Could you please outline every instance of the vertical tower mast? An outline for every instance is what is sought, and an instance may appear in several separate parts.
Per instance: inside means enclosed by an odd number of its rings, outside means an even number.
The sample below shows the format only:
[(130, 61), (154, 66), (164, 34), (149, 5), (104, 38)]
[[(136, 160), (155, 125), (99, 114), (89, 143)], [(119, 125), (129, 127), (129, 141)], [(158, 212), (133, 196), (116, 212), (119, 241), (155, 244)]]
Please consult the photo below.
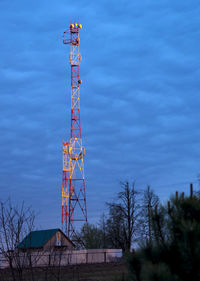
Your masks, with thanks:
[[(79, 222), (87, 222), (87, 213), (86, 202), (85, 185), (83, 156), (85, 155), (85, 149), (82, 145), (80, 114), (80, 90), (79, 88), (82, 82), (79, 77), (79, 64), (81, 60), (81, 57), (79, 53), (79, 30), (83, 25), (75, 23), (76, 24), (70, 24), (70, 29), (64, 32), (63, 39), (63, 44), (70, 44), (71, 48), (70, 52), (71, 78), (71, 128), (70, 141), (68, 142), (63, 141), (63, 170), (62, 193), (62, 223), (68, 236), (73, 240), (76, 234), (75, 222), (77, 227)], [(70, 34), (70, 39), (66, 38), (66, 34)]]

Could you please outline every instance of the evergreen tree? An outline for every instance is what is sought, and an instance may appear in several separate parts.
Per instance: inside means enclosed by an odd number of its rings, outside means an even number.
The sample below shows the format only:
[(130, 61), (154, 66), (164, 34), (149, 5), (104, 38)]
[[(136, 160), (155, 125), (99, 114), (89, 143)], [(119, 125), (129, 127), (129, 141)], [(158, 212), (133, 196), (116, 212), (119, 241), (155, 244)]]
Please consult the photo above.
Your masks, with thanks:
[(139, 281), (151, 281), (155, 280), (160, 281), (190, 281), (188, 280), (196, 281), (200, 281), (200, 201), (200, 197), (197, 193), (197, 195), (184, 198), (183, 196), (179, 198), (175, 197), (171, 198), (167, 206), (161, 206), (155, 209), (153, 216), (153, 233), (155, 238), (153, 242), (137, 251), (131, 258), (130, 264), (132, 271), (132, 280)]

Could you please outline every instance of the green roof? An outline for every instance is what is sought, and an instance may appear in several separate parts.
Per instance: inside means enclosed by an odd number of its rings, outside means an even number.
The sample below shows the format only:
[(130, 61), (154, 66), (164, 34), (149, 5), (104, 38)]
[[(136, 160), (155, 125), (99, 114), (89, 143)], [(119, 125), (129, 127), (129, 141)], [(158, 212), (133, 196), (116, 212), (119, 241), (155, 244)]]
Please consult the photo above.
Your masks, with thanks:
[(33, 231), (28, 234), (18, 246), (18, 248), (38, 248), (43, 247), (50, 238), (58, 231), (60, 231), (60, 229), (51, 229), (47, 230)]

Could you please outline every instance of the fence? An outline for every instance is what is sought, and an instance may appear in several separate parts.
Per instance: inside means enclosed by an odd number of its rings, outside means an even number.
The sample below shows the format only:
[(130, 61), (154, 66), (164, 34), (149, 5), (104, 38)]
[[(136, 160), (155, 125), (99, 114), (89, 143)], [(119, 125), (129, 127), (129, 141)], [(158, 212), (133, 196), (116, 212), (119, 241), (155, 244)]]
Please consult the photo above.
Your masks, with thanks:
[[(31, 266), (35, 267), (56, 266), (63, 266), (81, 264), (102, 263), (117, 262), (121, 260), (122, 254), (122, 249), (91, 249), (89, 250), (85, 250), (63, 251), (59, 251), (57, 250), (49, 252), (34, 251), (30, 252), (25, 252), (17, 253), (13, 252), (13, 266), (22, 266), (27, 267)], [(0, 267), (3, 268), (9, 267), (8, 261), (3, 256), (0, 260)]]

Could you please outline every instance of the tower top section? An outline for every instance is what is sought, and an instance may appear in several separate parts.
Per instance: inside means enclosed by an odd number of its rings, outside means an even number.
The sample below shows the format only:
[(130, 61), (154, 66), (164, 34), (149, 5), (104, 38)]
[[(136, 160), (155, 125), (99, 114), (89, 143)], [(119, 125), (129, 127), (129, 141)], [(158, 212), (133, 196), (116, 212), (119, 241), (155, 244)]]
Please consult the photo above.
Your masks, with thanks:
[[(63, 37), (63, 42), (64, 44), (68, 44), (79, 45), (79, 40), (73, 40), (78, 38), (75, 38), (78, 36), (72, 36), (79, 33), (79, 29), (82, 29), (82, 25), (78, 23), (71, 23), (69, 29), (64, 32)], [(70, 32), (70, 38), (68, 38), (67, 34), (69, 34)]]

